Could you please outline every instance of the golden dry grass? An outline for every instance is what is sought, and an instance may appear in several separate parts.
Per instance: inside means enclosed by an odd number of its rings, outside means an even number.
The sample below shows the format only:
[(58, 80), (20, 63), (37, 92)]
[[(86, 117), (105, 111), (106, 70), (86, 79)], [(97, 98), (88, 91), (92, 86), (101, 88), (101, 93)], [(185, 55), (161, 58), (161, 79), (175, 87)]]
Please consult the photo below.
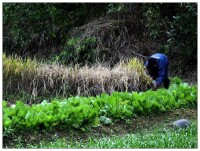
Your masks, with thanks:
[(18, 93), (24, 91), (30, 94), (34, 97), (45, 95), (60, 95), (64, 96), (75, 95), (82, 95), (86, 96), (95, 95), (99, 94), (103, 92), (108, 93), (115, 91), (137, 91), (146, 90), (151, 81), (151, 78), (147, 76), (146, 72), (143, 66), (143, 62), (136, 58), (131, 59), (128, 63), (122, 62), (118, 63), (112, 68), (108, 66), (99, 63), (91, 66), (87, 65), (80, 67), (77, 65), (73, 67), (67, 67), (63, 65), (54, 64), (53, 65), (38, 63), (36, 61), (28, 59), (22, 60), (21, 58), (12, 56), (10, 58), (3, 54), (3, 91), (11, 94)]
[(39, 64), (34, 60), (28, 59), (28, 58), (24, 60), (22, 58), (15, 56), (11, 56), (7, 57), (4, 53), (3, 55), (3, 91), (6, 92), (16, 93), (20, 91), (29, 91), (32, 89), (31, 82), (34, 78), (36, 74)]

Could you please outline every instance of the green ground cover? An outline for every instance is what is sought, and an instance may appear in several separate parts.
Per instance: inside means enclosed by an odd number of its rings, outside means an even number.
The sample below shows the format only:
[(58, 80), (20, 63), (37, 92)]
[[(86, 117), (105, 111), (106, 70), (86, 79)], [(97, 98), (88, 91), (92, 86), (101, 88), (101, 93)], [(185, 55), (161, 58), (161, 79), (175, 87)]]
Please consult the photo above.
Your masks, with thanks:
[[(107, 137), (97, 138), (91, 136), (86, 142), (86, 140), (78, 141), (69, 141), (67, 142), (65, 138), (55, 138), (54, 140), (50, 141), (42, 141), (38, 144), (30, 144), (29, 143), (28, 148), (106, 148), (159, 148), (197, 148), (197, 124), (195, 121), (191, 126), (191, 127), (184, 129), (175, 129), (177, 130), (167, 128), (165, 127), (160, 127), (153, 130), (147, 131), (143, 131), (139, 133), (131, 134), (126, 134), (121, 136), (117, 135)], [(22, 148), (24, 147), (19, 145), (18, 148)]]

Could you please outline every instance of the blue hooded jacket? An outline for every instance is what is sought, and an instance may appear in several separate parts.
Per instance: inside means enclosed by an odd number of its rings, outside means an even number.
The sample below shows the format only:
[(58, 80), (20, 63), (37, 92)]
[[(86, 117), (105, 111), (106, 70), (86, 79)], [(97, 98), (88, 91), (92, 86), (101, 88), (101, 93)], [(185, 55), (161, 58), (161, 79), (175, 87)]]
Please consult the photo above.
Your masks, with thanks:
[[(156, 82), (159, 86), (165, 78), (168, 78), (168, 59), (166, 55), (159, 53), (157, 53), (149, 57), (154, 58), (158, 59), (157, 60), (158, 66), (158, 77), (156, 78)], [(148, 61), (146, 61), (146, 68), (148, 65)]]

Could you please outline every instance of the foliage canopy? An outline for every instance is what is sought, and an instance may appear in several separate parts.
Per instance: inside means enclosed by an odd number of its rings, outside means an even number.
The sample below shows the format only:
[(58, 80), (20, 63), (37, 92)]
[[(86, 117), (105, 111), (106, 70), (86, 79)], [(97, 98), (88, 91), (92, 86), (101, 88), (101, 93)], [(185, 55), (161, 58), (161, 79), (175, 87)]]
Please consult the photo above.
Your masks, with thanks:
[[(197, 65), (197, 3), (3, 3), (3, 51), (8, 54), (18, 54), (22, 56), (39, 56), (43, 58), (51, 59), (51, 61), (56, 61), (58, 60), (63, 63), (82, 63), (83, 65), (88, 62), (92, 63), (96, 62), (98, 56), (103, 57), (99, 59), (104, 61), (104, 58), (118, 59), (120, 58), (112, 58), (113, 54), (120, 56), (125, 56), (130, 58), (135, 55), (130, 52), (135, 51), (144, 55), (151, 55), (152, 53), (159, 52), (165, 53), (169, 58), (173, 58), (177, 57), (183, 65), (189, 65), (193, 67)], [(119, 21), (114, 24), (111, 23), (101, 29), (105, 30), (95, 33), (97, 34), (90, 37), (80, 30), (80, 35), (73, 36), (72, 32), (86, 27), (86, 25), (98, 19), (98, 20)], [(96, 21), (96, 24), (92, 24), (96, 29), (100, 29), (101, 23)], [(119, 28), (111, 28), (115, 26)], [(124, 20), (127, 22), (122, 22)]]

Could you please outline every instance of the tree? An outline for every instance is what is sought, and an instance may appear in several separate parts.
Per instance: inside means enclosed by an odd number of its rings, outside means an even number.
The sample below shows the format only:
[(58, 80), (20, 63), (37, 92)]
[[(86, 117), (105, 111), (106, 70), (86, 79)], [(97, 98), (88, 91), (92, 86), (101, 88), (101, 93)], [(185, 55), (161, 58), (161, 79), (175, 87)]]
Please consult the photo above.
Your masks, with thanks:
[[(168, 41), (167, 41), (169, 45), (173, 51), (170, 53), (178, 53), (176, 54), (181, 55), (188, 61), (185, 63), (192, 63), (197, 64), (197, 4), (195, 3), (183, 3), (185, 4), (181, 4), (177, 7), (178, 13), (174, 16), (173, 17), (173, 21), (169, 24), (171, 25), (170, 28), (167, 33), (168, 37)], [(177, 49), (172, 49), (175, 48)]]

